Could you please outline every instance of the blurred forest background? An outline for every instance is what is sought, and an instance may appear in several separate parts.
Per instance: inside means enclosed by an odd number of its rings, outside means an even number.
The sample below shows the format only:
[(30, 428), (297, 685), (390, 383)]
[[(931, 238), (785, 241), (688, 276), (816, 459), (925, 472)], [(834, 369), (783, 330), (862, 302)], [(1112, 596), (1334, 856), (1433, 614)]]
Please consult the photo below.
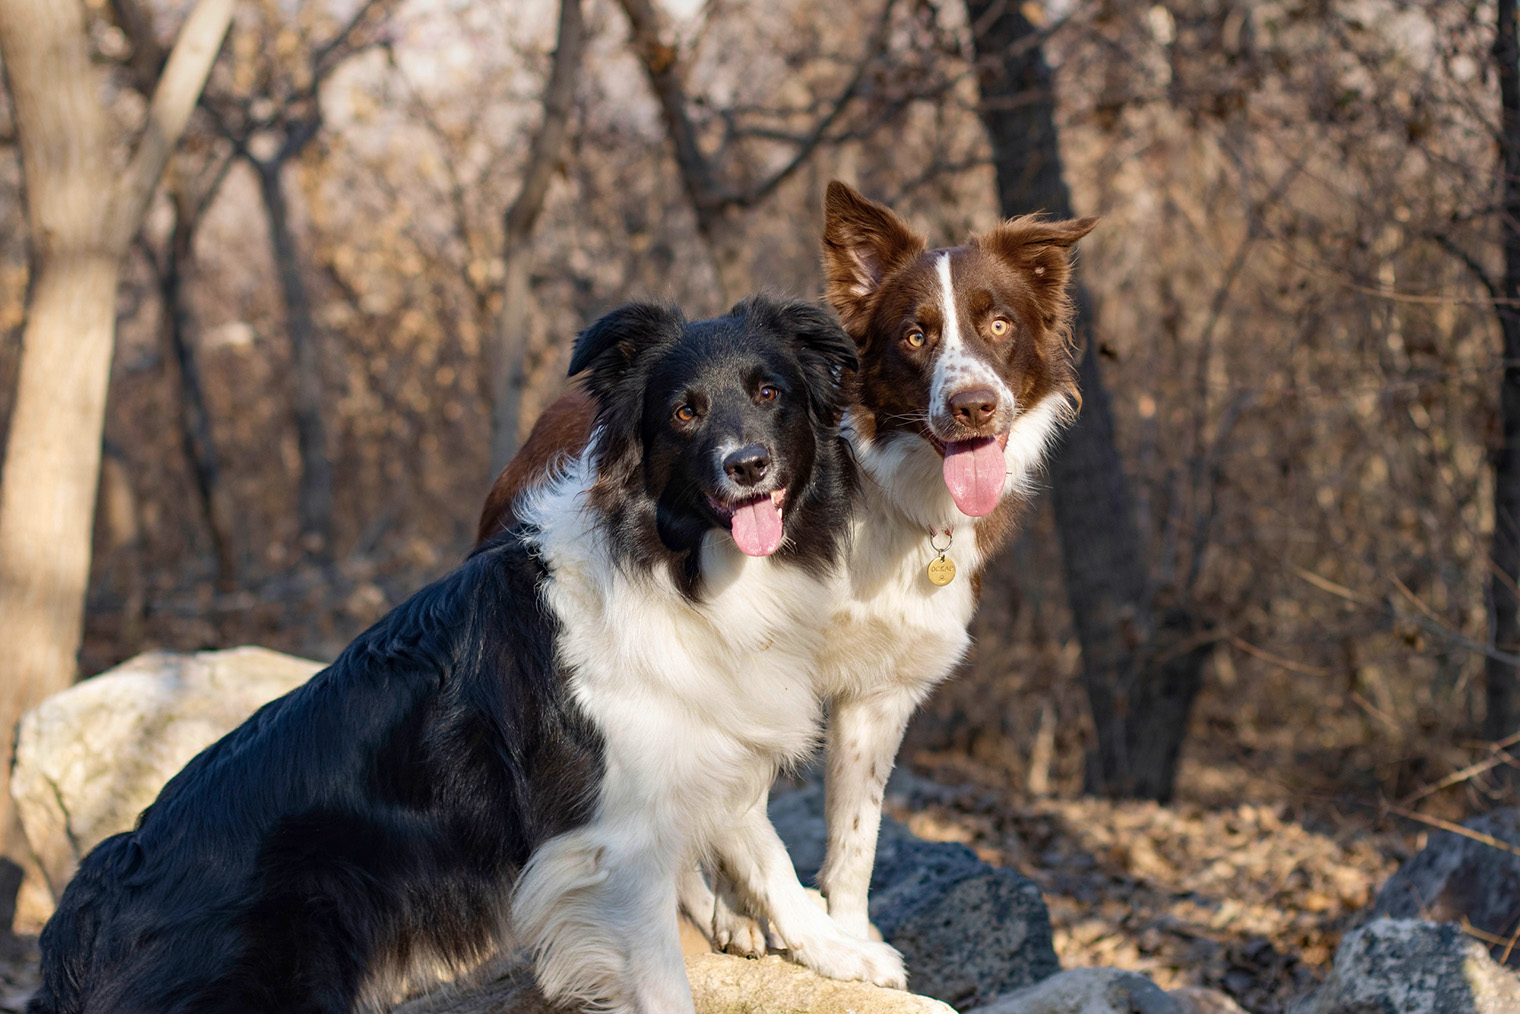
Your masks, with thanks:
[[(231, 26), (159, 186), (123, 245), (77, 674), (87, 677), (148, 648), (197, 649), (254, 643), (325, 660), (393, 604), (461, 559), (493, 473), (562, 384), (571, 339), (585, 322), (628, 298), (669, 299), (704, 317), (757, 287), (816, 297), (823, 187), (844, 178), (947, 246), (1006, 214), (1043, 209), (1104, 217), (1081, 247), (1085, 414), (1022, 536), (989, 575), (966, 673), (940, 692), (911, 732), (905, 761), (986, 793), (917, 825), (1038, 870), (1054, 823), (1111, 836), (1082, 848), (1143, 881), (1117, 827), (1164, 840), (1166, 821), (1193, 820), (1173, 859), (1292, 826), (1324, 843), (1322, 903), (1283, 902), (1321, 874), (1273, 868), (1260, 902), (1275, 921), (1229, 935), (1207, 979), (1261, 1000), (1326, 962), (1339, 919), (1417, 841), (1418, 819), (1458, 819), (1508, 800), (1515, 655), (1513, 516), (1495, 517), (1520, 469), (1505, 452), (1520, 434), (1520, 400), (1503, 412), (1505, 321), (1520, 282), (1513, 144), (1500, 85), (1519, 95), (1513, 49), (1493, 48), (1510, 1), (1114, 0), (230, 0)], [(103, 105), (109, 178), (125, 173), (169, 52), (193, 5), (179, 0), (87, 0), (81, 38)], [(0, 435), (13, 418), (38, 247), (23, 168), (12, 51), (0, 105)], [(1113, 569), (1084, 579), (1123, 599), (1107, 636), (1072, 622), (1079, 591), (1061, 550), (1076, 538), (1113, 544)], [(1103, 758), (1108, 723), (1181, 750), (1129, 783)], [(1134, 930), (1103, 946), (1151, 971), (1188, 964)], [(1094, 901), (1051, 901), (1066, 950), (1102, 949), (1078, 911)], [(1104, 694), (1097, 653), (1103, 643), (1154, 693)], [(1062, 493), (1063, 467), (1104, 481), (1101, 531), (1077, 492)], [(1171, 803), (1101, 803), (1102, 796), (1142, 796)]]

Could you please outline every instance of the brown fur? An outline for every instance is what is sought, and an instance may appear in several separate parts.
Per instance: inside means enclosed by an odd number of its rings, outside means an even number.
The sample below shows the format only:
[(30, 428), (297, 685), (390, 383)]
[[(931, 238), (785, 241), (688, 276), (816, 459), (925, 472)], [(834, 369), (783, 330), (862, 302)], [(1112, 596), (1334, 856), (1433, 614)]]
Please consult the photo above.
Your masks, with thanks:
[(555, 461), (579, 455), (589, 440), (595, 417), (595, 406), (590, 396), (580, 388), (571, 388), (550, 404), (535, 423), (527, 440), (494, 481), (483, 508), (477, 530), (477, 542), (483, 542), (511, 525), (515, 519), (511, 508), (517, 495), (548, 477)]

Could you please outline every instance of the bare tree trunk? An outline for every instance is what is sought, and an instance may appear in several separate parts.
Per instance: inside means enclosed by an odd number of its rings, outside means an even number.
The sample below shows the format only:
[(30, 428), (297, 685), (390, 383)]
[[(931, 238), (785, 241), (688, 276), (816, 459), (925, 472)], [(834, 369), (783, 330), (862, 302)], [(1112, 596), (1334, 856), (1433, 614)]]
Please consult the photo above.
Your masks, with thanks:
[(651, 0), (621, 0), (621, 5), (631, 25), (633, 48), (639, 57), (657, 99), (680, 173), (695, 215), (698, 230), (711, 257), (723, 295), (725, 307), (740, 298), (749, 287), (748, 276), (734, 242), (735, 227), (729, 220), (728, 208), (739, 201), (737, 195), (725, 193), (708, 158), (702, 153), (687, 109), (680, 64), (674, 47), (662, 40), (658, 14)]
[(557, 47), (545, 91), (543, 121), (530, 147), (519, 193), (503, 217), (504, 288), (493, 345), (487, 354), (492, 409), (491, 474), (501, 471), (517, 450), (532, 304), (530, 281), (533, 234), (554, 173), (558, 167), (568, 133), (571, 107), (584, 47), (585, 32), (580, 0), (561, 0)]
[[(1082, 411), (1051, 463), (1053, 502), (1062, 551), (1064, 580), (1082, 653), (1084, 679), (1097, 735), (1097, 747), (1087, 760), (1086, 790), (1108, 795), (1168, 799), (1173, 791), (1178, 757), (1208, 649), (1194, 634), (1195, 618), (1179, 609), (1158, 617), (1120, 457), (1114, 439), (1111, 405), (1101, 379), (1088, 295), (1079, 281), (1076, 288)], [(1072, 216), (1069, 191), (1062, 176), (1050, 71), (1040, 48), (1041, 37), (1017, 5), (999, 0), (967, 0), (977, 55), (982, 64), (982, 119), (992, 143), (1002, 212), (1010, 216), (1041, 209), (1063, 219)]]
[(9, 793), (9, 766), (15, 724), (23, 710), (74, 681), (83, 623), (106, 394), (114, 339), (114, 306), (119, 264), (204, 83), (231, 18), (233, 0), (201, 0), (187, 20), (151, 104), (145, 129), (124, 173), (109, 165), (107, 128), (99, 100), (99, 81), (90, 63), (83, 4), (78, 0), (0, 0), (0, 51), (10, 87), (26, 176), (33, 274), (18, 385), (0, 480), (0, 640), (8, 654), (0, 687), (0, 835), (8, 835), (14, 819)]
[[(1494, 526), (1488, 594), (1492, 643), (1497, 650), (1511, 654), (1520, 651), (1520, 602), (1515, 585), (1520, 573), (1520, 303), (1520, 166), (1520, 45), (1517, 41), (1516, 0), (1497, 0), (1497, 33), (1492, 51), (1499, 77), (1502, 119), (1503, 187), (1504, 214), (1500, 217), (1505, 267), (1496, 310), (1502, 333), (1503, 365), (1499, 398), (1503, 440), (1495, 455)], [(1503, 738), (1520, 728), (1520, 675), (1506, 662), (1491, 656), (1486, 660), (1486, 735), (1495, 741)]]
[(333, 475), (322, 410), (321, 358), (306, 285), (290, 221), (283, 183), (284, 157), (264, 162), (251, 160), (256, 169), (269, 226), (272, 249), (286, 316), (286, 328), (292, 348), (292, 369), (294, 373), (294, 410), (301, 467), (298, 497), (298, 510), (304, 548), (315, 557), (326, 558), (332, 551)]
[(165, 317), (165, 335), (177, 368), (180, 398), (179, 411), (182, 448), (193, 479), (199, 503), (217, 565), (217, 585), (226, 591), (234, 584), (236, 565), (233, 555), (230, 516), (220, 484), (220, 470), (196, 352), (192, 337), (193, 320), (183, 276), (193, 254), (193, 237), (199, 214), (196, 202), (186, 190), (178, 189), (173, 194), (176, 211), (175, 226), (159, 273), (160, 295)]

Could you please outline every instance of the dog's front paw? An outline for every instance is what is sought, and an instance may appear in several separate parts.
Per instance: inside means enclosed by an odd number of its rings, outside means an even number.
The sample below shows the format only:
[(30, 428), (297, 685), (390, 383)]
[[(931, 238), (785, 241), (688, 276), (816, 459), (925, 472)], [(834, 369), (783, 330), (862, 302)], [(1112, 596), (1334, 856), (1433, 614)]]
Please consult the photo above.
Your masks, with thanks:
[(855, 939), (840, 935), (812, 940), (791, 950), (792, 958), (822, 975), (840, 980), (869, 982), (886, 988), (906, 989), (907, 978), (902, 956), (896, 949), (885, 943)]
[(765, 956), (767, 952), (766, 932), (759, 921), (735, 911), (720, 899), (715, 907), (713, 922), (713, 945), (716, 950), (739, 956), (757, 958)]

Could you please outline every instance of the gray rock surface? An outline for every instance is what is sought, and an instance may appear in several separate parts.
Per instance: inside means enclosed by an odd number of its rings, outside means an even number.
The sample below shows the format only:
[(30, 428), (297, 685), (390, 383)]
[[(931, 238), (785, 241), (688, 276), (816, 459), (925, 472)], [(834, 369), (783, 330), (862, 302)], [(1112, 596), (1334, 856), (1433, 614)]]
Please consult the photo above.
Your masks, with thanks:
[(1520, 978), (1490, 958), (1487, 948), (1452, 925), (1409, 920), (1378, 919), (1346, 936), (1335, 956), (1331, 975), (1319, 990), (1294, 1008), (1294, 1014), (1520, 1014)]
[(999, 997), (987, 1005), (974, 1008), (971, 1014), (1184, 1014), (1179, 1003), (1144, 976), (1115, 968), (1099, 967), (1076, 969), (1060, 972), (1035, 984)]
[[(1048, 912), (1036, 886), (1015, 871), (988, 866), (964, 845), (921, 841), (898, 822), (884, 819), (871, 890), (870, 915), (885, 939), (905, 955), (911, 988), (964, 1010), (1059, 972)], [(826, 838), (821, 785), (814, 783), (775, 797), (769, 811), (803, 879), (811, 883), (823, 859)]]
[(245, 720), (256, 708), (302, 684), (323, 665), (254, 646), (198, 653), (148, 652), (50, 697), (21, 717), (11, 787), (27, 839), (55, 900), (84, 855), (104, 837), (132, 828), (140, 811), (151, 803), (167, 780), (200, 751)]
[[(706, 954), (687, 958), (687, 970), (697, 1014), (955, 1014), (941, 1001), (861, 983), (836, 982), (774, 956), (754, 960), (718, 954)], [(550, 1004), (523, 976), (505, 978), (469, 989), (446, 989), (400, 1006), (392, 1014), (560, 1014), (567, 1009)]]
[(1220, 991), (1204, 987), (1183, 987), (1168, 991), (1167, 995), (1177, 1004), (1180, 1014), (1248, 1014), (1245, 1010), (1231, 998)]
[[(1507, 940), (1520, 923), (1520, 855), (1453, 832), (1440, 831), (1430, 836), (1427, 846), (1394, 873), (1380, 890), (1373, 904), (1373, 914), (1395, 918), (1423, 919), (1435, 922), (1459, 922), (1465, 917), (1475, 929)], [(1520, 849), (1520, 807), (1494, 811), (1466, 822), (1465, 827)], [(1520, 947), (1509, 956), (1509, 964), (1520, 968)], [(1496, 958), (1503, 949), (1495, 948)]]

